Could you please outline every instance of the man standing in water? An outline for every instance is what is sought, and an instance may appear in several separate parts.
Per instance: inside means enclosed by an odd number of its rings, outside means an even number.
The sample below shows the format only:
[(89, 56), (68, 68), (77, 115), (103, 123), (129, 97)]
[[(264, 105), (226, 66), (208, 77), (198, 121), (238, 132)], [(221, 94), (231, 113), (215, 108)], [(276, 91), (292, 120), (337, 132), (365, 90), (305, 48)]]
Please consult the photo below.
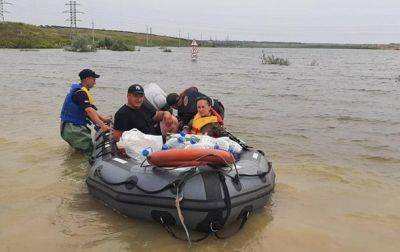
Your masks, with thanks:
[(79, 74), (80, 80), (81, 80), (79, 84), (72, 84), (71, 88), (65, 99), (60, 116), (61, 120), (61, 137), (74, 148), (82, 151), (89, 156), (93, 149), (93, 144), (91, 136), (91, 132), (87, 125), (93, 123), (99, 127), (102, 132), (107, 132), (110, 128), (106, 123), (111, 122), (110, 116), (104, 117), (97, 112), (97, 108), (94, 104), (95, 100), (89, 90), (96, 85), (96, 79), (101, 76), (89, 69), (84, 69)]

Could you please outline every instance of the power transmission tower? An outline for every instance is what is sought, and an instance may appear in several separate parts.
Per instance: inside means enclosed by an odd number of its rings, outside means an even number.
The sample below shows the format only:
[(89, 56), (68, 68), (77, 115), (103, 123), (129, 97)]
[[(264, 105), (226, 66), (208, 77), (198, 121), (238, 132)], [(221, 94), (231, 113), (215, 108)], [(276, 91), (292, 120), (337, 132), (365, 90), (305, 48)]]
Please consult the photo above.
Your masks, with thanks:
[(5, 13), (11, 13), (5, 10), (4, 9), (4, 5), (8, 4), (11, 5), (13, 4), (8, 2), (7, 2), (4, 0), (0, 0), (0, 22), (4, 22), (5, 21), (4, 14)]
[(72, 39), (74, 34), (76, 34), (77, 22), (82, 21), (77, 19), (77, 13), (82, 13), (83, 15), (83, 12), (77, 10), (76, 6), (81, 4), (76, 3), (78, 2), (76, 1), (69, 1), (64, 5), (69, 6), (69, 10), (64, 11), (63, 13), (69, 13), (70, 17), (71, 18), (66, 19), (66, 21), (70, 21), (70, 35), (72, 41)]

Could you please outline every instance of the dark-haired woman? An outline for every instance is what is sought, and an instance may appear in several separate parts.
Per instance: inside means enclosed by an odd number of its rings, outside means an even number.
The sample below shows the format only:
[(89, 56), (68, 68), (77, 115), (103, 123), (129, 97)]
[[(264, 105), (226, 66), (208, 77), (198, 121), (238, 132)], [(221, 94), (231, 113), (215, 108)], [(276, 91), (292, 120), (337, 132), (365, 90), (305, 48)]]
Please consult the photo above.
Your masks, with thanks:
[(197, 113), (194, 117), (189, 123), (190, 133), (193, 134), (203, 134), (208, 135), (214, 137), (220, 137), (224, 135), (224, 125), (222, 117), (212, 108), (210, 98), (206, 97), (199, 97), (196, 102), (197, 106)]

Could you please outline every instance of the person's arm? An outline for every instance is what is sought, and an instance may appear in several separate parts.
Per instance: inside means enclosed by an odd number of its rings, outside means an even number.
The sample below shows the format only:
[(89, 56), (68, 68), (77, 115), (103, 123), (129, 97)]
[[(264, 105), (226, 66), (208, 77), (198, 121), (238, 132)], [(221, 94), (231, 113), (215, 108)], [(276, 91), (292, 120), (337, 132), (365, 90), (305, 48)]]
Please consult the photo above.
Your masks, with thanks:
[(95, 109), (90, 103), (88, 97), (86, 93), (82, 91), (78, 91), (73, 94), (72, 98), (73, 102), (74, 102), (82, 108), (85, 112), (87, 117), (95, 124), (100, 127), (101, 131), (104, 132), (108, 131), (111, 128), (105, 124), (101, 118), (101, 117)]
[(102, 132), (106, 132), (110, 130), (110, 127), (103, 122), (103, 121), (95, 109), (91, 107), (87, 107), (85, 110), (86, 113), (90, 120), (98, 126), (99, 126)]
[(157, 111), (153, 117), (152, 119), (157, 122), (159, 122), (163, 121), (168, 125), (170, 125), (172, 122), (172, 116), (170, 112), (166, 111)]
[(123, 131), (117, 130), (114, 129), (113, 134), (113, 139), (116, 141), (114, 142), (118, 142), (122, 136)]
[(103, 116), (99, 114), (99, 118), (104, 122), (106, 123), (110, 123), (112, 119), (112, 117), (108, 115), (104, 116)]
[(120, 110), (116, 112), (114, 116), (113, 133), (113, 140), (114, 138), (115, 142), (118, 142), (122, 136), (123, 132), (127, 129), (126, 122), (127, 119), (125, 114), (125, 117), (124, 115)]

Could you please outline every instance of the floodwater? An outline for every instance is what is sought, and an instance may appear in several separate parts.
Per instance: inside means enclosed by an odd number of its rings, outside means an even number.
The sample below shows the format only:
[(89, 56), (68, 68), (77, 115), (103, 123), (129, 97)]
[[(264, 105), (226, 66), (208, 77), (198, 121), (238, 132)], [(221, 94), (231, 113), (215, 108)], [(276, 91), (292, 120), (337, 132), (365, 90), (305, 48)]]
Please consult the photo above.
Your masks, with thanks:
[(189, 48), (173, 48), (173, 53), (164, 53), (156, 48), (144, 48), (138, 52), (119, 52), (73, 53), (60, 50), (41, 50), (37, 52), (24, 52), (17, 50), (0, 50), (0, 251), (186, 251), (188, 245), (171, 237), (157, 224), (124, 217), (99, 203), (88, 194), (85, 182), (87, 163), (82, 155), (73, 151), (59, 136), (59, 112), (70, 83), (76, 81), (80, 70), (89, 66), (102, 76), (93, 90), (99, 110), (105, 114), (113, 114), (125, 101), (127, 88), (130, 84), (156, 82), (167, 92), (180, 91), (191, 85), (196, 85), (202, 91), (223, 101), (226, 109), (226, 126), (249, 144), (265, 151), (272, 160), (277, 174), (277, 186), (270, 205), (259, 213), (253, 214), (241, 232), (225, 241), (214, 238), (192, 245), (194, 251), (400, 251), (400, 112), (399, 51), (363, 50), (285, 49), (266, 49), (265, 53), (290, 59), (291, 66), (261, 65), (261, 49), (236, 49), (200, 48), (199, 62), (191, 62)]

